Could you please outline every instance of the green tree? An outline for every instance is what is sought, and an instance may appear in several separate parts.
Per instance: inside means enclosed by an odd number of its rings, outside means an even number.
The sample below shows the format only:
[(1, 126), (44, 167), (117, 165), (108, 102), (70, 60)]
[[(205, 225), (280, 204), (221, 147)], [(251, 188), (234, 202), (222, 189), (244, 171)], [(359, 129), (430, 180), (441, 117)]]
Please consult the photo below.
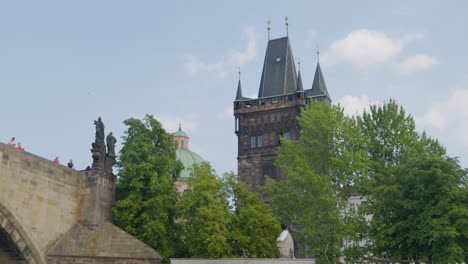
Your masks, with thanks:
[(240, 257), (261, 258), (272, 258), (279, 257), (279, 252), (277, 242), (277, 238), (281, 232), (281, 226), (278, 218), (274, 215), (272, 210), (269, 205), (264, 202), (258, 193), (253, 192), (246, 184), (240, 181), (233, 173), (223, 175), (227, 180), (227, 187), (232, 195), (232, 208), (230, 216), (230, 242), (234, 254)]
[(467, 260), (468, 252), (468, 197), (466, 181), (467, 171), (461, 168), (457, 160), (452, 158), (421, 152), (393, 169), (385, 184), (379, 185), (373, 193), (373, 206), (372, 231), (374, 239), (376, 253), (387, 257), (432, 263), (460, 263)]
[(113, 212), (115, 223), (124, 230), (138, 238), (155, 249), (165, 258), (173, 256), (176, 248), (175, 241), (176, 237), (174, 224), (175, 208), (177, 200), (177, 194), (173, 183), (179, 174), (182, 166), (176, 159), (176, 147), (172, 136), (165, 131), (159, 122), (149, 114), (142, 120), (131, 118), (123, 122), (128, 127), (123, 138), (123, 143), (118, 164), (118, 173), (116, 201), (113, 208)]
[(303, 245), (307, 255), (315, 255), (319, 263), (332, 263), (337, 261), (340, 254), (341, 242), (345, 235), (344, 221), (341, 211), (349, 194), (359, 190), (369, 161), (365, 151), (365, 143), (355, 119), (349, 118), (345, 116), (341, 107), (333, 106), (323, 102), (314, 101), (308, 108), (303, 111), (298, 119), (301, 130), (300, 140), (282, 140), (282, 145), (278, 151), (278, 158), (275, 164), (282, 170), (282, 177), (280, 181), (269, 180), (264, 190), (276, 213), (280, 216), (283, 223), (290, 227), (296, 240)]
[(372, 217), (369, 233), (373, 243), (372, 248), (375, 255), (397, 259), (423, 260), (427, 262), (438, 261), (456, 262), (461, 260), (466, 253), (467, 222), (466, 183), (462, 179), (466, 178), (466, 171), (460, 168), (457, 161), (446, 156), (446, 150), (437, 140), (429, 137), (424, 133), (419, 135), (415, 129), (414, 119), (393, 100), (384, 104), (372, 106), (370, 110), (357, 119), (367, 146), (367, 154), (371, 161), (367, 172), (368, 178), (364, 194), (368, 194), (368, 203), (361, 208)]
[(229, 207), (225, 187), (222, 181), (218, 180), (216, 175), (208, 163), (203, 163), (199, 165), (194, 165), (189, 181), (188, 189), (183, 193), (179, 206), (178, 204), (180, 224), (182, 225), (183, 234), (182, 241), (190, 255), (194, 257), (201, 257), (218, 258), (231, 255), (231, 247), (228, 240), (229, 236)]
[(369, 164), (366, 175), (369, 180), (366, 194), (372, 191), (372, 189), (382, 183), (388, 175), (390, 170), (405, 160), (412, 156), (415, 147), (419, 139), (419, 137), (415, 129), (415, 122), (411, 115), (407, 114), (403, 107), (399, 106), (394, 99), (381, 105), (372, 105), (369, 111), (364, 112), (362, 116), (357, 118), (358, 123), (364, 139), (366, 142), (367, 155), (372, 162)]

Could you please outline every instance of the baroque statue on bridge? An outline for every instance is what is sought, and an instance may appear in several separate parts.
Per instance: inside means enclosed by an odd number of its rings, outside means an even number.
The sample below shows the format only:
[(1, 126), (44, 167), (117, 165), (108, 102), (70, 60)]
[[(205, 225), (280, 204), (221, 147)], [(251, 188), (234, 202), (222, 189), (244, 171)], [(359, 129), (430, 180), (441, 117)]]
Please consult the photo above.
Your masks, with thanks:
[[(92, 170), (102, 171), (106, 173), (112, 174), (112, 168), (116, 163), (115, 145), (117, 141), (111, 131), (106, 138), (104, 137), (105, 133), (105, 128), (100, 116), (98, 119), (94, 121), (96, 131), (95, 136), (95, 142), (92, 143), (92, 149), (91, 149), (93, 161)], [(107, 154), (106, 151), (106, 142), (107, 140)]]

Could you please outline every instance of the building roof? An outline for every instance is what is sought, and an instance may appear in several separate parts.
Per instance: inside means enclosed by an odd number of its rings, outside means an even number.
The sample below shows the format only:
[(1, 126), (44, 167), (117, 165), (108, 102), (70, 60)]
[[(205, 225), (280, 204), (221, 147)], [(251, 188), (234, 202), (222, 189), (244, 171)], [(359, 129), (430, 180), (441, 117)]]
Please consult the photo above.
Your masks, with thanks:
[(177, 160), (181, 161), (184, 167), (180, 174), (180, 178), (184, 179), (188, 179), (190, 175), (190, 170), (194, 164), (200, 163), (205, 161), (196, 153), (185, 148), (178, 148), (176, 152)]
[(73, 225), (64, 235), (63, 234), (47, 253), (49, 257), (95, 257), (139, 260), (141, 259), (156, 260), (161, 260), (160, 255), (152, 248), (148, 246), (141, 241), (107, 221), (103, 221), (96, 230), (92, 231), (79, 224)]
[(181, 125), (179, 125), (179, 130), (173, 133), (174, 139), (178, 142), (177, 147), (176, 154), (176, 158), (183, 164), (183, 168), (180, 174), (179, 178), (184, 179), (188, 179), (190, 175), (190, 170), (194, 164), (200, 163), (205, 161), (197, 154), (189, 149), (189, 137), (185, 132), (181, 130)]
[(236, 100), (239, 100), (243, 98), (242, 95), (241, 83), (240, 79), (239, 79), (237, 91), (236, 96)]
[(297, 83), (296, 93), (297, 92), (302, 92), (304, 91), (303, 86), (301, 74), (300, 69), (298, 72)]
[(179, 124), (179, 130), (173, 133), (173, 136), (176, 137), (188, 137), (187, 133), (182, 130), (181, 131), (181, 127)]
[(294, 93), (297, 87), (296, 82), (297, 77), (294, 60), (290, 43), (288, 37), (284, 37), (276, 39), (269, 40), (266, 51), (262, 74), (259, 90), (258, 98)]
[(307, 95), (313, 97), (325, 97), (329, 100), (331, 101), (330, 95), (329, 95), (325, 81), (321, 70), (320, 63), (317, 63), (316, 71), (315, 72), (314, 79), (312, 87), (310, 91), (308, 91)]

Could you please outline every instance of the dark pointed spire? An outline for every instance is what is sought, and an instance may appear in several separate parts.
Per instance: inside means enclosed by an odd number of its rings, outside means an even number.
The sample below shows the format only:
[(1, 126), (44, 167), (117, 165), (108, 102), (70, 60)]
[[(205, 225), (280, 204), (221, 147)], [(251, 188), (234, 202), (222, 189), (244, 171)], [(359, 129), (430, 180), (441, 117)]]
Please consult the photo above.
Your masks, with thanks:
[(240, 66), (238, 69), (238, 74), (239, 78), (237, 91), (236, 96), (236, 101), (242, 99), (241, 81), (241, 75)]
[[(329, 95), (325, 81), (321, 70), (320, 64), (321, 63), (317, 62), (317, 66), (315, 74), (311, 91), (311, 96), (314, 97), (322, 97), (322, 96), (326, 97), (331, 101), (330, 95)], [(319, 54), (317, 51), (317, 55)]]
[(243, 99), (242, 98), (241, 82), (241, 81), (239, 78), (238, 85), (236, 96), (236, 101), (239, 100)]
[(298, 70), (297, 85), (296, 92), (302, 92), (304, 91), (303, 86), (301, 75), (300, 69)]
[(300, 58), (297, 58), (298, 70), (298, 74), (296, 84), (297, 82), (296, 92), (302, 92), (304, 91), (303, 86), (301, 74), (300, 70), (300, 66), (301, 62), (300, 63)]

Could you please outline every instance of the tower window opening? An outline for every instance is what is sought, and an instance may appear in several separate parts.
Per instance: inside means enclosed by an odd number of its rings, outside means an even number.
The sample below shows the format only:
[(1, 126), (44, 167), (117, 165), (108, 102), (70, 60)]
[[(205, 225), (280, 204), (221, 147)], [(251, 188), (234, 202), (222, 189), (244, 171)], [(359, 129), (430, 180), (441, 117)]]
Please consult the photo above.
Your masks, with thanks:
[(251, 147), (252, 148), (256, 148), (256, 136), (251, 136), (251, 141), (250, 139)]
[(264, 136), (261, 135), (257, 136), (257, 147), (263, 147), (263, 137)]

